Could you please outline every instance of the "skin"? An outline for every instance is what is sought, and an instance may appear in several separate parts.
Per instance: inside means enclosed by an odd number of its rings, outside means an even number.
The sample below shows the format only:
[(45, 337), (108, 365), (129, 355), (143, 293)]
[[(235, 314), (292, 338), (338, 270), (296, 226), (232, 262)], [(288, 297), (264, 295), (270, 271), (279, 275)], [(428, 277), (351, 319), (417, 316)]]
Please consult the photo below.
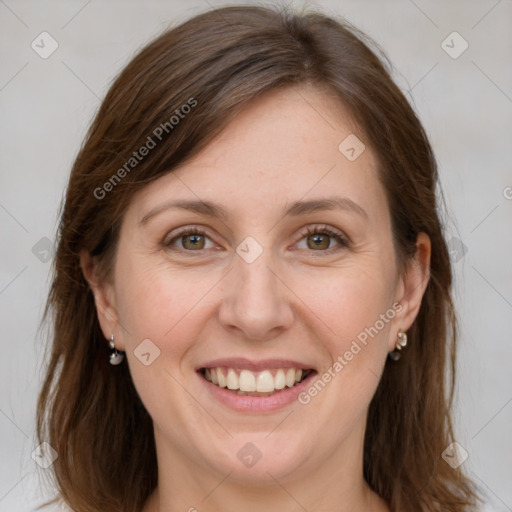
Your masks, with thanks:
[[(368, 407), (399, 331), (407, 331), (417, 315), (429, 276), (430, 242), (425, 234), (418, 235), (416, 256), (400, 275), (393, 247), (389, 208), (377, 172), (377, 161), (369, 145), (355, 161), (349, 161), (337, 147), (351, 132), (365, 139), (343, 107), (327, 93), (309, 85), (270, 92), (253, 101), (209, 146), (185, 165), (137, 192), (125, 214), (111, 280), (102, 283), (96, 275), (94, 260), (82, 253), (82, 267), (95, 295), (99, 321), (107, 340), (113, 332), (117, 349), (124, 351), (137, 389), (154, 423), (160, 481), (143, 512), (236, 510), (297, 511), (389, 511), (387, 506), (364, 482), (362, 470), (363, 443)], [(242, 357), (252, 360), (283, 357), (307, 362), (321, 374), (349, 349), (356, 336), (398, 302), (402, 308), (341, 371), (306, 405), (295, 402), (278, 411), (243, 415), (212, 399), (195, 371), (197, 365), (221, 357)], [(297, 216), (282, 216), (293, 201), (327, 198), (338, 194), (357, 203), (367, 215), (344, 209), (320, 210)], [(164, 209), (141, 224), (141, 220), (153, 209), (173, 199), (212, 201), (226, 209), (227, 217), (219, 218), (180, 209)], [(147, 337), (160, 349), (160, 356), (147, 367), (135, 357), (134, 350)], [(247, 263), (235, 250), (247, 236), (252, 236), (264, 251), (253, 263)], [(326, 226), (349, 239), (349, 247), (341, 246), (335, 237), (322, 236), (319, 250), (305, 229)], [(249, 468), (240, 463), (236, 453), (249, 441), (262, 453), (261, 461)], [(190, 237), (176, 238), (178, 228), (200, 226), (208, 235), (199, 239), (200, 250), (190, 246)]]

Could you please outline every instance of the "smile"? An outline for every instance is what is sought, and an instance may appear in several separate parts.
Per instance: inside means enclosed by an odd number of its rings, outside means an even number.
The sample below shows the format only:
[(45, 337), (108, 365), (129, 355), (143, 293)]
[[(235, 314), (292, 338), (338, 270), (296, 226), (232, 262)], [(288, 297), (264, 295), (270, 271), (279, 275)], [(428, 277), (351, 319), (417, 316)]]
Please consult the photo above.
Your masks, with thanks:
[(302, 382), (313, 371), (309, 369), (291, 368), (265, 369), (261, 371), (253, 371), (246, 369), (241, 369), (222, 367), (214, 367), (210, 368), (203, 368), (201, 372), (202, 376), (208, 381), (221, 388), (225, 388), (234, 393), (245, 396), (262, 397), (269, 396), (281, 391), (286, 388), (291, 388)]

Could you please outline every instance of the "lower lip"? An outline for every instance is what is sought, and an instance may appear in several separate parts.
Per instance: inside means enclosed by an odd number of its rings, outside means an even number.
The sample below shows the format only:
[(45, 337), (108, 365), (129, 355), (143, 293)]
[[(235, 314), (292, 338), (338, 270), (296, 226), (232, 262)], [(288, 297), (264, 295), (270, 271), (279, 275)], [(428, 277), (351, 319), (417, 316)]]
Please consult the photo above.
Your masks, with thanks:
[(317, 373), (312, 371), (301, 383), (297, 384), (291, 388), (286, 388), (271, 395), (259, 397), (240, 395), (207, 381), (199, 372), (198, 375), (200, 379), (214, 398), (226, 406), (238, 412), (253, 412), (257, 413), (268, 412), (279, 410), (289, 405), (298, 399), (298, 395), (308, 387), (310, 379)]

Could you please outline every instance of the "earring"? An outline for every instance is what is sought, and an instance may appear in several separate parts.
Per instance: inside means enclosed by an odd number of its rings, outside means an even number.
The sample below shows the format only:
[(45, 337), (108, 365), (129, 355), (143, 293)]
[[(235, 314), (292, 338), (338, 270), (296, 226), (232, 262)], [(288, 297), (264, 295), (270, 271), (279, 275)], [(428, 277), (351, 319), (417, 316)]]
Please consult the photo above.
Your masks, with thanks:
[(110, 353), (109, 357), (109, 361), (111, 365), (119, 365), (124, 359), (124, 353), (119, 351), (115, 348), (114, 340), (114, 336), (115, 335), (111, 334), (109, 342), (109, 348), (113, 350), (114, 351)]
[(389, 352), (389, 356), (392, 360), (397, 361), (399, 360), (401, 356), (401, 352), (402, 348), (406, 347), (407, 343), (407, 335), (405, 331), (400, 331), (398, 334), (398, 339), (395, 345), (395, 350), (391, 352)]

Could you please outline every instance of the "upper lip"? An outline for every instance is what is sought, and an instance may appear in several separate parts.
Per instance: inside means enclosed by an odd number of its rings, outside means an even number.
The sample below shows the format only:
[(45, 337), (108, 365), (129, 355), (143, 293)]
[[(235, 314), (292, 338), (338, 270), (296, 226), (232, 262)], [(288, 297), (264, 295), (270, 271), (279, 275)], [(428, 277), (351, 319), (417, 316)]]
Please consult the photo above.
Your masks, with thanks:
[(245, 369), (255, 371), (260, 371), (268, 369), (292, 368), (301, 369), (313, 369), (312, 366), (306, 363), (288, 359), (267, 359), (256, 361), (243, 358), (224, 358), (206, 362), (196, 367), (196, 371), (205, 368), (211, 368), (224, 367), (238, 369)]

